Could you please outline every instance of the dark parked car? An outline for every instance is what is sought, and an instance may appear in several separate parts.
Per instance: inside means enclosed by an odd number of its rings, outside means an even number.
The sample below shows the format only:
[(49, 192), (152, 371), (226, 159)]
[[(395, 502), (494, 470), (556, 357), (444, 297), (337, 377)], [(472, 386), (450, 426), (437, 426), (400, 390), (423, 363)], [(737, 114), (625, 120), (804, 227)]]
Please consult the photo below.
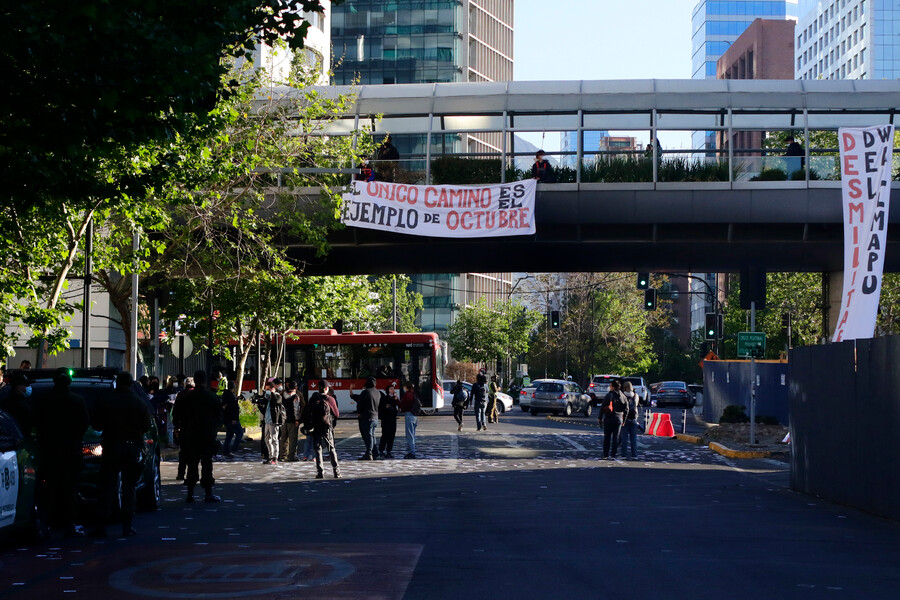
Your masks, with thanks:
[[(143, 464), (141, 476), (136, 487), (137, 499), (137, 507), (141, 510), (156, 510), (159, 506), (161, 498), (160, 447), (155, 419), (151, 419), (151, 429), (144, 436), (142, 455)], [(83, 436), (83, 468), (76, 487), (77, 499), (80, 508), (89, 510), (96, 507), (100, 497), (100, 479), (99, 472), (102, 453), (101, 432), (89, 427)], [(72, 381), (71, 390), (85, 399), (91, 422), (95, 423), (97, 419), (97, 412), (104, 396), (112, 393), (115, 387), (115, 379), (118, 369), (95, 368), (95, 369), (71, 369)], [(28, 374), (32, 381), (33, 394), (36, 402), (40, 402), (40, 397), (52, 389), (55, 369), (31, 370)]]
[(592, 401), (590, 396), (584, 393), (578, 385), (573, 382), (564, 380), (538, 380), (530, 405), (530, 415), (536, 415), (542, 412), (549, 412), (553, 414), (562, 414), (569, 416), (577, 412), (581, 413), (586, 417), (590, 416), (592, 409)]
[(682, 406), (689, 407), (693, 405), (693, 396), (688, 389), (686, 382), (676, 381), (666, 381), (661, 383), (655, 394), (656, 404), (659, 407), (676, 404)]

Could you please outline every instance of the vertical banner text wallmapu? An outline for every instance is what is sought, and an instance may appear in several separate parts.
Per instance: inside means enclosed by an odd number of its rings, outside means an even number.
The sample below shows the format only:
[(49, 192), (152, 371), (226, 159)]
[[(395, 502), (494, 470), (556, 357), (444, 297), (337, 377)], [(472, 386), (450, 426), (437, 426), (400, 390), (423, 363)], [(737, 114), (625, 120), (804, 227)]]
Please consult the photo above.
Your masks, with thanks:
[(838, 341), (873, 337), (881, 292), (889, 209), (894, 129), (893, 125), (865, 128), (841, 128), (839, 132), (844, 228), (844, 273), (843, 292), (838, 323), (832, 341)]
[(373, 181), (354, 181), (350, 193), (343, 195), (344, 205), (342, 222), (349, 226), (413, 235), (452, 238), (468, 238), (525, 235), (535, 234), (534, 212), (536, 180), (531, 179), (505, 184), (490, 184), (479, 186), (462, 186), (442, 185), (422, 186)]

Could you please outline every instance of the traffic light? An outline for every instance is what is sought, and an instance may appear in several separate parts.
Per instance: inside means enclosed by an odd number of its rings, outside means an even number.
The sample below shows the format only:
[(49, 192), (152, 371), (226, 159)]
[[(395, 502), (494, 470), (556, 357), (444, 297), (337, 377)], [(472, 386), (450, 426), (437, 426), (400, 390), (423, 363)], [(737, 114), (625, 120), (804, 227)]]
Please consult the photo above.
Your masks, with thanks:
[(649, 273), (637, 273), (637, 289), (644, 290), (649, 289), (650, 281)]
[(705, 323), (704, 338), (707, 340), (713, 340), (717, 339), (717, 313), (705, 313)]
[(560, 311), (556, 310), (550, 312), (550, 324), (551, 328), (556, 329), (560, 329)]
[(657, 309), (657, 291), (651, 288), (644, 291), (644, 308), (649, 311)]

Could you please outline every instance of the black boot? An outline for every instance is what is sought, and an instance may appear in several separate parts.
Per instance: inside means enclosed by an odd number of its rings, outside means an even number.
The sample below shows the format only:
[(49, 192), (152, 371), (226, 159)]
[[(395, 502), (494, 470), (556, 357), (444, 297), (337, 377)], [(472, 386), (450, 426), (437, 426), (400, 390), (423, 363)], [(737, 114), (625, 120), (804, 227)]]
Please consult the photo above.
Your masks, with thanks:
[(123, 537), (129, 537), (133, 536), (137, 534), (137, 532), (132, 525), (132, 521), (133, 517), (129, 516), (126, 516), (123, 522)]
[(187, 488), (187, 495), (185, 501), (185, 502), (190, 503), (194, 502), (194, 495), (193, 497), (194, 489), (194, 485), (188, 485)]
[(212, 493), (212, 487), (206, 488), (204, 502), (209, 503), (217, 503), (221, 501), (221, 498), (217, 496)]

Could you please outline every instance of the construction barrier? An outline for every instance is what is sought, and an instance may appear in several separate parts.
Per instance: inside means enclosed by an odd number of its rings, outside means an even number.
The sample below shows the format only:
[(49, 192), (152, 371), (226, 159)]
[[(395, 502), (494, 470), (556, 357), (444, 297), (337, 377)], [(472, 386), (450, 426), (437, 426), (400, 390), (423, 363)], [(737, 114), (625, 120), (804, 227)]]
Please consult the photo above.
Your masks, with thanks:
[(650, 422), (646, 429), (646, 434), (662, 437), (674, 437), (675, 434), (670, 415), (666, 413), (653, 413), (650, 418)]

